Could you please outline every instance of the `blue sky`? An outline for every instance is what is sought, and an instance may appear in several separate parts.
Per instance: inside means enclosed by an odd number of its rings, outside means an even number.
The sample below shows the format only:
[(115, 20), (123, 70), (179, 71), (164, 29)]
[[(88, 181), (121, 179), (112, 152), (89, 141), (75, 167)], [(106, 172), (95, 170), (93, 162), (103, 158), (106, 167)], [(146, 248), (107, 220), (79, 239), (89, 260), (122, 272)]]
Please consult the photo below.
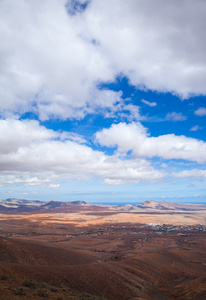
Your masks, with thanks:
[(2, 199), (11, 197), (46, 200), (83, 200), (98, 203), (137, 203), (149, 199), (182, 202), (206, 203), (206, 84), (206, 40), (205, 35), (206, 17), (206, 2), (202, 0), (160, 0), (156, 1), (150, 0), (96, 0), (86, 1), (44, 0), (28, 1), (0, 0), (0, 107), (0, 186)]

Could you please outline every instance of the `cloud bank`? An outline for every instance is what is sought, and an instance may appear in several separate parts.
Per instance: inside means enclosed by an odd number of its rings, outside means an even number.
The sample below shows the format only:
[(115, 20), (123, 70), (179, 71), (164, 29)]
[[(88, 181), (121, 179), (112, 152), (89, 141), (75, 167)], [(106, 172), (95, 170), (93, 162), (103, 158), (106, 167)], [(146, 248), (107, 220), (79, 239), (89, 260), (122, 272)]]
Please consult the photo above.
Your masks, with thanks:
[(83, 1), (47, 0), (25, 1), (1, 0), (0, 5), (0, 34), (1, 40), (0, 51), (1, 55), (0, 66), (0, 105), (1, 111), (4, 116), (32, 111), (36, 113), (42, 121), (51, 118), (73, 118), (82, 119), (87, 113), (96, 112), (100, 108), (110, 109), (116, 106), (120, 100), (120, 94), (99, 89), (99, 84), (103, 82), (113, 82), (118, 75), (122, 74), (128, 77), (130, 83), (138, 87), (160, 91), (169, 91), (185, 98), (195, 94), (206, 95), (206, 53), (205, 31), (201, 29), (206, 27), (206, 20), (205, 16), (206, 2), (202, 0), (156, 0), (127, 0), (92, 0), (88, 2)]
[(64, 179), (88, 180), (94, 177), (98, 177), (104, 182), (108, 184), (118, 184), (145, 181), (154, 181), (159, 180), (165, 175), (162, 171), (155, 169), (147, 160), (138, 158), (126, 160), (116, 155), (109, 156), (100, 151), (96, 151), (86, 145), (82, 144), (82, 140), (75, 137), (75, 141), (73, 135), (67, 135), (63, 132), (56, 132), (39, 125), (37, 121), (28, 121), (9, 120), (0, 120), (0, 136), (4, 146), (5, 147), (1, 147), (0, 156), (0, 166), (2, 174), (0, 180), (0, 184), (3, 185), (18, 183), (24, 183), (31, 186), (38, 185), (42, 186), (49, 185), (49, 188), (53, 186), (53, 181)]
[[(150, 136), (147, 129), (138, 122), (145, 119), (141, 114), (140, 104), (154, 111), (158, 108), (159, 102), (145, 100), (141, 98), (134, 101), (126, 97), (121, 89), (116, 91), (110, 90), (108, 86), (116, 83), (118, 78), (127, 77), (130, 86), (140, 89), (174, 94), (183, 99), (196, 95), (206, 95), (206, 42), (204, 28), (206, 28), (206, 1), (202, 0), (127, 0), (93, 0), (89, 1), (57, 0), (37, 0), (33, 1), (19, 0), (0, 0), (0, 131), (1, 145), (0, 150), (1, 186), (22, 183), (28, 186), (37, 186), (58, 188), (60, 179), (88, 180), (92, 178), (98, 178), (105, 183), (110, 184), (134, 183), (142, 181), (158, 181), (167, 176), (182, 178), (193, 177), (205, 177), (205, 172), (195, 169), (173, 174), (167, 170), (167, 165), (161, 161), (162, 167), (154, 164), (153, 159), (168, 160), (180, 159), (201, 164), (206, 163), (206, 142), (181, 135), (169, 134), (158, 136)], [(98, 151), (81, 136), (72, 132), (49, 130), (39, 122), (56, 119), (63, 120), (80, 120), (92, 114), (114, 119), (117, 123), (96, 133), (95, 138), (99, 145), (109, 147), (112, 154), (108, 155), (102, 149)], [(172, 108), (163, 121), (186, 121), (186, 116)], [(200, 107), (193, 112), (198, 118), (206, 115), (205, 107)], [(41, 121), (21, 120), (25, 113), (30, 113)], [(201, 129), (200, 125), (191, 126), (190, 133), (194, 133)], [(121, 122), (126, 120), (129, 124)]]
[(177, 136), (173, 134), (169, 134), (156, 137), (150, 137), (146, 129), (141, 123), (137, 122), (137, 123), (134, 122), (129, 124), (125, 123), (114, 124), (108, 129), (104, 129), (101, 131), (96, 133), (96, 138), (97, 142), (104, 146), (111, 147), (117, 147), (118, 152), (122, 153), (126, 153), (131, 150), (134, 157), (148, 157), (146, 158), (159, 157), (165, 159), (182, 159), (202, 163), (206, 162), (206, 143), (200, 140), (183, 136)]

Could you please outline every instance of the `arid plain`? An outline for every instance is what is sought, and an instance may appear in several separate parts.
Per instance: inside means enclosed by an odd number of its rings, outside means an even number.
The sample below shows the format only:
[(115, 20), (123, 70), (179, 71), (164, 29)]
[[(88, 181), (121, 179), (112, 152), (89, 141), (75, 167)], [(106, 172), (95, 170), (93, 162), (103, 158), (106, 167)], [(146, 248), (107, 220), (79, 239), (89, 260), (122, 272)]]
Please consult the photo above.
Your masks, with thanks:
[(163, 202), (146, 201), (139, 205), (112, 206), (94, 205), (80, 201), (65, 203), (52, 201), (46, 203), (12, 199), (0, 202), (0, 292), (2, 299), (60, 299), (177, 299), (206, 299), (206, 205), (179, 204)]

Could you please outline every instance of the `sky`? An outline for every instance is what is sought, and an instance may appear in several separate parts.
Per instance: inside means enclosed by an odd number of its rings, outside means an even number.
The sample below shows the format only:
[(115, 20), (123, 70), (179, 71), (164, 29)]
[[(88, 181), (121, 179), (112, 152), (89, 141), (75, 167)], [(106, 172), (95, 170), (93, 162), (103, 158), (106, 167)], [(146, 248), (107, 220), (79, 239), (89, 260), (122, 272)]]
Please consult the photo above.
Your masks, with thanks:
[(0, 0), (0, 177), (0, 199), (15, 198), (70, 201), (81, 200), (97, 203), (138, 203), (148, 199), (181, 202), (206, 203), (206, 26), (206, 0), (88, 0), (34, 0)]

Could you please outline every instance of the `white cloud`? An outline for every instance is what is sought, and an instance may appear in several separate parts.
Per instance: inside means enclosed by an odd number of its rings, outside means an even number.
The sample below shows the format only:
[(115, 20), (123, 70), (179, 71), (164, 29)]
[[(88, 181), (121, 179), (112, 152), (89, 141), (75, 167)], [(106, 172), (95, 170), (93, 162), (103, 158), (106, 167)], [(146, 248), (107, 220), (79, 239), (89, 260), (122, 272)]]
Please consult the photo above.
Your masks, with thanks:
[[(0, 120), (0, 138), (3, 138), (3, 146), (0, 153), (0, 166), (2, 175), (0, 182), (1, 186), (10, 184), (23, 183), (27, 186), (38, 186), (54, 188), (58, 188), (56, 181), (64, 179), (88, 180), (94, 177), (98, 177), (106, 183), (113, 184), (119, 184), (131, 182), (148, 181), (156, 181), (164, 177), (164, 172), (155, 169), (149, 162), (144, 159), (127, 159), (115, 155), (109, 156), (100, 151), (96, 151), (84, 144), (81, 144), (82, 140), (74, 139), (72, 133), (68, 134), (60, 132), (55, 132), (39, 125), (37, 121), (28, 121), (10, 120)], [(67, 140), (69, 136), (72, 136), (71, 140)], [(61, 138), (66, 136), (66, 140)]]
[(194, 113), (195, 115), (200, 116), (206, 116), (206, 108), (205, 107), (201, 107), (197, 109)]
[(172, 176), (176, 178), (189, 178), (187, 177), (193, 178), (197, 178), (195, 179), (202, 178), (206, 178), (206, 170), (193, 169), (191, 170), (186, 170), (176, 173), (172, 173)]
[(128, 105), (123, 105), (121, 109), (122, 112), (117, 113), (117, 114), (119, 117), (128, 119), (130, 121), (135, 121), (142, 120), (143, 118), (140, 114), (140, 110), (138, 106), (131, 104), (126, 104)]
[(198, 126), (200, 125), (196, 125), (194, 126), (189, 130), (192, 131), (197, 131), (202, 129), (203, 127)]
[(50, 118), (82, 118), (89, 112), (95, 112), (97, 107), (101, 108), (119, 105), (114, 99), (119, 97), (118, 93), (100, 92), (97, 86), (102, 82), (112, 82), (120, 72), (128, 77), (131, 84), (137, 86), (160, 91), (170, 91), (186, 98), (191, 94), (206, 94), (206, 79), (205, 34), (202, 28), (206, 28), (206, 20), (205, 16), (206, 2), (202, 0), (182, 0), (180, 4), (179, 0), (147, 0), (143, 1), (137, 0), (91, 0), (85, 11), (70, 16), (65, 9), (66, 0), (47, 0), (25, 1), (1, 0), (0, 5), (0, 51), (1, 55), (0, 64), (0, 106), (1, 112), (5, 117), (14, 112), (20, 114), (26, 111), (36, 111), (42, 120)]
[[(14, 110), (21, 113), (35, 108), (39, 114), (41, 119), (46, 119), (51, 116), (65, 118), (73, 116), (79, 118), (83, 117), (96, 89), (96, 85), (101, 81), (114, 80), (115, 73), (108, 64), (104, 57), (96, 50), (94, 45), (85, 39), (79, 31), (78, 24), (75, 19), (67, 14), (64, 0), (41, 1), (29, 2), (22, 0), (15, 3), (11, 0), (0, 2), (0, 11), (1, 63), (1, 75), (0, 79), (1, 87), (1, 110)], [(107, 98), (106, 102), (111, 101), (110, 97)], [(32, 109), (33, 103), (36, 104)]]
[(42, 126), (39, 126), (39, 122), (31, 120), (26, 120), (22, 122), (18, 120), (12, 119), (8, 119), (6, 120), (0, 120), (0, 138), (1, 142), (0, 153), (1, 155), (5, 155), (9, 153), (15, 153), (18, 149), (28, 145), (37, 144), (40, 142), (54, 139), (58, 137), (57, 133), (51, 130), (49, 130)]
[(204, 11), (206, 7), (205, 1), (199, 0), (184, 0), (180, 2), (177, 0), (172, 1), (157, 0), (159, 1), (147, 0), (143, 1), (139, 0), (130, 0), (126, 2), (122, 0), (102, 1), (92, 1), (84, 15), (87, 32), (99, 42), (99, 49), (119, 71), (125, 73), (134, 85), (145, 85), (147, 88), (164, 91), (172, 91), (186, 97), (191, 93), (205, 93), (206, 89), (204, 84), (206, 73), (205, 45), (204, 32), (202, 29), (206, 24)]
[(151, 107), (154, 107), (158, 104), (156, 102), (152, 102), (142, 99), (141, 101), (145, 104)]
[(85, 139), (81, 136), (75, 133), (71, 132), (67, 132), (63, 131), (64, 132), (59, 132), (59, 137), (61, 141), (68, 140), (70, 140), (78, 143), (79, 144), (85, 144), (87, 143)]
[(200, 140), (197, 140), (193, 138), (188, 138), (184, 136), (177, 136), (173, 134), (169, 134), (156, 137), (150, 137), (148, 133), (146, 128), (139, 123), (133, 123), (128, 124), (124, 123), (114, 124), (108, 129), (104, 129), (96, 133), (96, 140), (102, 145), (109, 147), (117, 147), (119, 152), (125, 153), (132, 150), (132, 154), (136, 157), (145, 157), (149, 158), (156, 157), (160, 157), (166, 159), (182, 159), (202, 163), (206, 161), (206, 143)]
[(38, 112), (40, 120), (47, 120), (51, 118), (60, 118), (65, 119), (69, 118), (74, 119), (82, 119), (86, 114), (90, 113), (96, 113), (105, 115), (109, 112), (113, 114), (118, 110), (119, 103), (123, 104), (123, 100), (121, 97), (123, 92), (116, 92), (108, 89), (100, 90), (96, 88), (92, 88), (87, 92), (89, 93), (83, 102), (83, 103), (79, 102), (74, 99), (70, 101), (64, 95), (60, 94), (55, 94), (43, 93), (39, 96), (37, 108), (36, 108)]
[(0, 186), (2, 187), (8, 185), (12, 185), (22, 183), (26, 186), (36, 186), (45, 187), (49, 185), (50, 179), (41, 177), (33, 176), (28, 174), (18, 175), (19, 174), (13, 175), (9, 175), (5, 174), (7, 175), (1, 175), (0, 178)]
[(49, 187), (52, 188), (59, 188), (60, 186), (60, 184), (49, 184)]
[(187, 117), (182, 115), (182, 113), (171, 112), (173, 113), (168, 113), (166, 116), (166, 120), (171, 121), (183, 121), (187, 119)]

